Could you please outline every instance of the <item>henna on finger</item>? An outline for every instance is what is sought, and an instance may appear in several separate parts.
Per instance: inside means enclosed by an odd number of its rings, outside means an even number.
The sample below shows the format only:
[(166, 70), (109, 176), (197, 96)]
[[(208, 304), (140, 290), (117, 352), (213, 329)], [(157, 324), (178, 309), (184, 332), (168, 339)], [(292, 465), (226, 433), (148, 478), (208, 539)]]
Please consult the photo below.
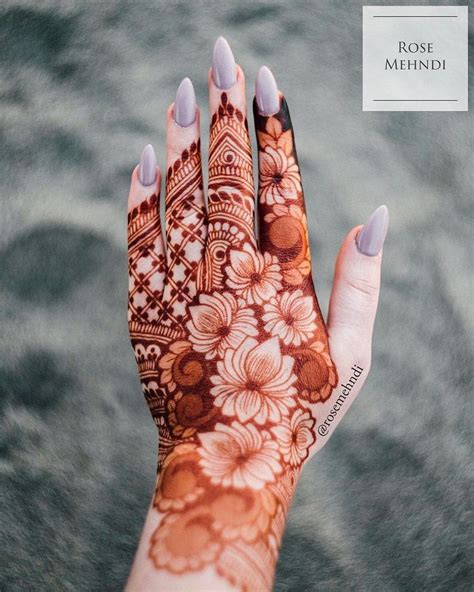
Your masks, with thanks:
[(271, 116), (261, 115), (255, 99), (253, 106), (258, 149), (259, 177), (258, 201), (259, 205), (259, 240), (261, 249), (276, 255), (281, 263), (285, 282), (293, 286), (300, 286), (310, 277), (311, 269), (309, 242), (303, 191), (294, 140), (294, 136), (288, 107), (285, 98), (281, 96), (279, 111)]
[(216, 87), (211, 75), (209, 79), (210, 107), (212, 113), (209, 142), (208, 238), (206, 252), (206, 264), (200, 279), (200, 286), (204, 289), (219, 288), (224, 285), (224, 274), (225, 256), (230, 246), (241, 247), (245, 242), (252, 248), (256, 247), (254, 223), (254, 189), (251, 147), (246, 114), (245, 80), (242, 70), (236, 66), (236, 82), (233, 87), (224, 91)]
[(166, 183), (166, 227), (167, 263), (168, 270), (163, 297), (163, 311), (161, 322), (167, 325), (179, 325), (185, 319), (187, 306), (193, 299), (196, 293), (197, 268), (203, 257), (206, 238), (206, 215), (204, 201), (201, 165), (200, 144), (199, 140), (182, 151), (180, 158), (176, 159), (168, 169)]
[(129, 276), (128, 317), (131, 333), (139, 329), (140, 325), (156, 324), (160, 316), (162, 309), (161, 297), (163, 292), (166, 269), (166, 264), (159, 210), (159, 198), (160, 176), (156, 166), (156, 157), (152, 146), (148, 144), (143, 151), (140, 164), (133, 173), (128, 202), (128, 262)]

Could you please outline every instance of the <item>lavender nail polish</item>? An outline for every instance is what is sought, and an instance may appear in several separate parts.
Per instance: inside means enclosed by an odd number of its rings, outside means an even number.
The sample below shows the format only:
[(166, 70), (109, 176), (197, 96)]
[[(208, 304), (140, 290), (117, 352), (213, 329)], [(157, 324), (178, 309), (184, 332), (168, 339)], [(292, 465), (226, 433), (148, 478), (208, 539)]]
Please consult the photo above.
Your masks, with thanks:
[(174, 108), (174, 119), (177, 124), (182, 127), (187, 127), (194, 123), (196, 115), (196, 100), (195, 93), (192, 82), (189, 78), (184, 78), (180, 84), (177, 91)]
[(280, 110), (280, 99), (277, 85), (274, 77), (270, 69), (263, 65), (259, 70), (256, 78), (255, 87), (255, 94), (258, 107), (260, 114), (266, 116), (274, 115), (276, 113)]
[(213, 80), (217, 87), (221, 89), (229, 89), (235, 84), (236, 78), (236, 66), (234, 57), (231, 49), (227, 41), (223, 37), (219, 37), (214, 46), (212, 64), (212, 74)]
[(382, 248), (384, 243), (388, 228), (389, 218), (389, 214), (388, 209), (385, 205), (381, 205), (372, 213), (367, 222), (357, 235), (356, 242), (358, 250), (363, 254), (369, 256), (374, 256), (378, 255)]
[(157, 161), (156, 157), (155, 152), (152, 145), (148, 143), (145, 147), (142, 152), (139, 165), (138, 176), (140, 182), (143, 186), (147, 186), (151, 185), (155, 182), (156, 178), (156, 171)]

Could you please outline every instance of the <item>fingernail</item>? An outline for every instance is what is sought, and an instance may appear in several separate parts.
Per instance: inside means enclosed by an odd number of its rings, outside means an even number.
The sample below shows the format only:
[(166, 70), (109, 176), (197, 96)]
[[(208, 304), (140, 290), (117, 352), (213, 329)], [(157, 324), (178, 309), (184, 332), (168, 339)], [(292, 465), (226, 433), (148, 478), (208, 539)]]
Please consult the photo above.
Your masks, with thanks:
[(277, 85), (274, 77), (270, 69), (263, 65), (259, 70), (256, 78), (255, 87), (255, 92), (258, 108), (261, 115), (268, 116), (273, 115), (280, 110), (280, 99)]
[(174, 119), (177, 124), (182, 127), (187, 127), (195, 121), (196, 111), (196, 100), (195, 93), (192, 82), (189, 78), (184, 78), (180, 84), (177, 91), (174, 108)]
[(389, 218), (389, 214), (388, 209), (385, 205), (381, 205), (372, 213), (367, 222), (357, 235), (356, 242), (359, 252), (368, 256), (374, 256), (378, 255), (382, 248), (384, 243), (388, 228)]
[(145, 147), (142, 152), (140, 159), (138, 174), (139, 181), (142, 185), (147, 186), (151, 185), (155, 182), (156, 178), (156, 172), (157, 162), (155, 152), (152, 145), (148, 143)]
[(236, 66), (234, 57), (231, 49), (227, 41), (223, 37), (219, 37), (214, 46), (212, 64), (212, 74), (213, 80), (217, 87), (221, 89), (228, 89), (232, 87), (236, 80)]

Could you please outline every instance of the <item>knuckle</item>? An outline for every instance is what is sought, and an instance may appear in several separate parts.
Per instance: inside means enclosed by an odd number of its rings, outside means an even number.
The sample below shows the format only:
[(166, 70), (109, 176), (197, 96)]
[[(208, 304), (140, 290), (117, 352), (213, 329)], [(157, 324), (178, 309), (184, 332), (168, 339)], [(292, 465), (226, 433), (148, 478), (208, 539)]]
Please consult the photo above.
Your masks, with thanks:
[(378, 296), (378, 286), (374, 282), (363, 277), (358, 277), (356, 278), (348, 278), (347, 283), (348, 287), (356, 293), (362, 296), (363, 298), (371, 300), (376, 300)]

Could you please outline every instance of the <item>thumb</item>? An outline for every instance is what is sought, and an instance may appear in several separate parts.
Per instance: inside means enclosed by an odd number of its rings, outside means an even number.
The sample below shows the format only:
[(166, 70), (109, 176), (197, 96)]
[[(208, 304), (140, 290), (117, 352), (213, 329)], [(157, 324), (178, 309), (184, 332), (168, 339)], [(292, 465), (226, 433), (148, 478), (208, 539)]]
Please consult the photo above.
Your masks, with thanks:
[(356, 363), (365, 368), (367, 376), (371, 358), (372, 332), (379, 298), (382, 255), (382, 249), (388, 227), (389, 216), (387, 207), (382, 205), (373, 212), (364, 227), (357, 227), (350, 231), (342, 245), (336, 263), (334, 281), (329, 305), (328, 328), (331, 355), (336, 365), (340, 377)]

